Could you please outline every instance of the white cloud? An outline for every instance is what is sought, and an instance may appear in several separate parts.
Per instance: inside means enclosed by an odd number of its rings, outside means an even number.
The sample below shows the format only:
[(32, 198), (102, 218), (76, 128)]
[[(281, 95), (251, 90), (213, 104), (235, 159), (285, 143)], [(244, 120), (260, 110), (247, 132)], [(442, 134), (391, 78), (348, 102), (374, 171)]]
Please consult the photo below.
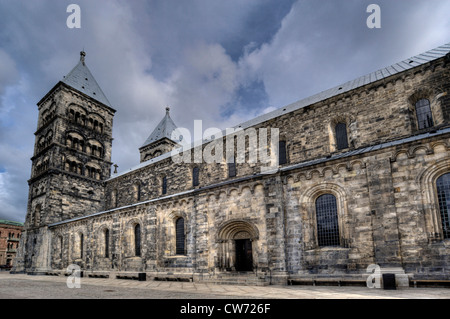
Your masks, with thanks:
[(189, 110), (191, 120), (198, 119), (202, 119), (206, 121), (217, 120), (217, 116), (220, 112), (220, 107), (224, 105), (231, 100), (238, 85), (237, 78), (237, 66), (230, 58), (219, 44), (209, 45), (203, 43), (186, 49), (183, 63), (172, 75), (169, 82), (173, 88), (174, 104), (175, 110), (178, 110), (178, 116), (185, 116), (185, 110)]

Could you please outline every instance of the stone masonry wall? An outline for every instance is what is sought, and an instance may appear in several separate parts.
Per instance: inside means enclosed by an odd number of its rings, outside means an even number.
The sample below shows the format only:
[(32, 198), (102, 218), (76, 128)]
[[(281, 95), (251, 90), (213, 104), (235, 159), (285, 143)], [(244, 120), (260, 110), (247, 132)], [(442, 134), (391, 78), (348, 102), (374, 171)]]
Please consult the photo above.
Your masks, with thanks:
[[(171, 158), (151, 160), (140, 168), (103, 181), (77, 182), (72, 173), (61, 176), (44, 185), (35, 184), (31, 209), (39, 200), (64, 219), (78, 216), (76, 220), (53, 224), (48, 228), (30, 229), (26, 246), (37, 255), (28, 255), (26, 262), (61, 270), (74, 262), (87, 271), (101, 271), (208, 274), (233, 271), (236, 265), (236, 239), (250, 240), (253, 268), (286, 280), (289, 276), (341, 276), (362, 274), (370, 264), (403, 269), (416, 277), (450, 278), (448, 242), (441, 235), (435, 191), (436, 178), (450, 172), (449, 151), (449, 133), (434, 136), (440, 129), (448, 128), (450, 77), (448, 58), (443, 58), (253, 126), (257, 130), (261, 128), (280, 128), (280, 140), (286, 141), (288, 163), (270, 174), (261, 174), (262, 163), (238, 163), (236, 177), (229, 177), (225, 149), (220, 163), (174, 163)], [(319, 247), (317, 238), (316, 199), (323, 194), (332, 194), (336, 199), (339, 229), (339, 245), (332, 247)], [(418, 131), (414, 104), (421, 98), (429, 99), (435, 127)], [(337, 123), (346, 123), (349, 147), (343, 150), (337, 150), (334, 128)], [(176, 253), (175, 224), (180, 217), (184, 219), (185, 254)], [(386, 145), (382, 148), (361, 149), (409, 137), (403, 143)], [(196, 165), (200, 170), (198, 186), (193, 186), (192, 171)], [(136, 224), (140, 226), (141, 250), (136, 254)], [(167, 178), (167, 192), (163, 193), (163, 177)], [(213, 144), (203, 144), (203, 152)], [(57, 218), (45, 222), (58, 222)], [(78, 158), (85, 156), (77, 151)]]

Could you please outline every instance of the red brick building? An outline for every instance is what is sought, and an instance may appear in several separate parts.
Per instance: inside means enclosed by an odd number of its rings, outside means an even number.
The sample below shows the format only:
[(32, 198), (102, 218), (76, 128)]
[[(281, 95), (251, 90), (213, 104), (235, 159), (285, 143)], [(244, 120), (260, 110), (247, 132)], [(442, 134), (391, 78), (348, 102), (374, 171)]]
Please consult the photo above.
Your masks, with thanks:
[(13, 265), (20, 239), (24, 224), (19, 222), (10, 221), (4, 220), (0, 220), (0, 268), (9, 268)]

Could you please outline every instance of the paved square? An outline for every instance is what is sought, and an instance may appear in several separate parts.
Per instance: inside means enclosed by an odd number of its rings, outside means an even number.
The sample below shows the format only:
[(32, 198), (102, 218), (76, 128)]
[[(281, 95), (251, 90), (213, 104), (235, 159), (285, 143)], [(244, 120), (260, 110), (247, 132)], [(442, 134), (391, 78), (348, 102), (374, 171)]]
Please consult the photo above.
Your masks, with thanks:
[(144, 281), (117, 279), (89, 278), (80, 278), (80, 288), (68, 288), (67, 283), (68, 276), (32, 276), (24, 274), (11, 274), (7, 272), (0, 272), (0, 299), (120, 299), (231, 299), (376, 299), (450, 299), (450, 289), (444, 288), (411, 288), (394, 290), (372, 289), (364, 287), (336, 287), (314, 286), (250, 286), (206, 284), (190, 282)]

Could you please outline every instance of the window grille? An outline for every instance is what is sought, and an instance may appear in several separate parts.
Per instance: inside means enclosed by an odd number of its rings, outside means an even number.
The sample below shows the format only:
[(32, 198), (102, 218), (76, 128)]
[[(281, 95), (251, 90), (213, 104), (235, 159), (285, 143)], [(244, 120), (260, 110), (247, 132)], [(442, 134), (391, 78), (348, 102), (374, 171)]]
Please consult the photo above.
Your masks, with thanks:
[(185, 234), (184, 219), (179, 217), (176, 221), (176, 254), (179, 255), (184, 255), (185, 253)]
[(337, 145), (337, 149), (340, 150), (348, 148), (347, 125), (343, 123), (338, 123), (335, 128), (336, 140)]
[(425, 99), (420, 99), (416, 104), (416, 113), (418, 124), (418, 128), (421, 129), (432, 127), (434, 125), (433, 122), (431, 109), (429, 100)]
[(316, 212), (317, 228), (318, 244), (320, 247), (325, 246), (340, 246), (338, 220), (336, 199), (334, 195), (330, 194), (324, 194), (317, 198), (316, 203)]
[(450, 218), (449, 214), (450, 210), (450, 173), (441, 176), (436, 182), (438, 199), (438, 200), (443, 232), (444, 239), (450, 238)]

